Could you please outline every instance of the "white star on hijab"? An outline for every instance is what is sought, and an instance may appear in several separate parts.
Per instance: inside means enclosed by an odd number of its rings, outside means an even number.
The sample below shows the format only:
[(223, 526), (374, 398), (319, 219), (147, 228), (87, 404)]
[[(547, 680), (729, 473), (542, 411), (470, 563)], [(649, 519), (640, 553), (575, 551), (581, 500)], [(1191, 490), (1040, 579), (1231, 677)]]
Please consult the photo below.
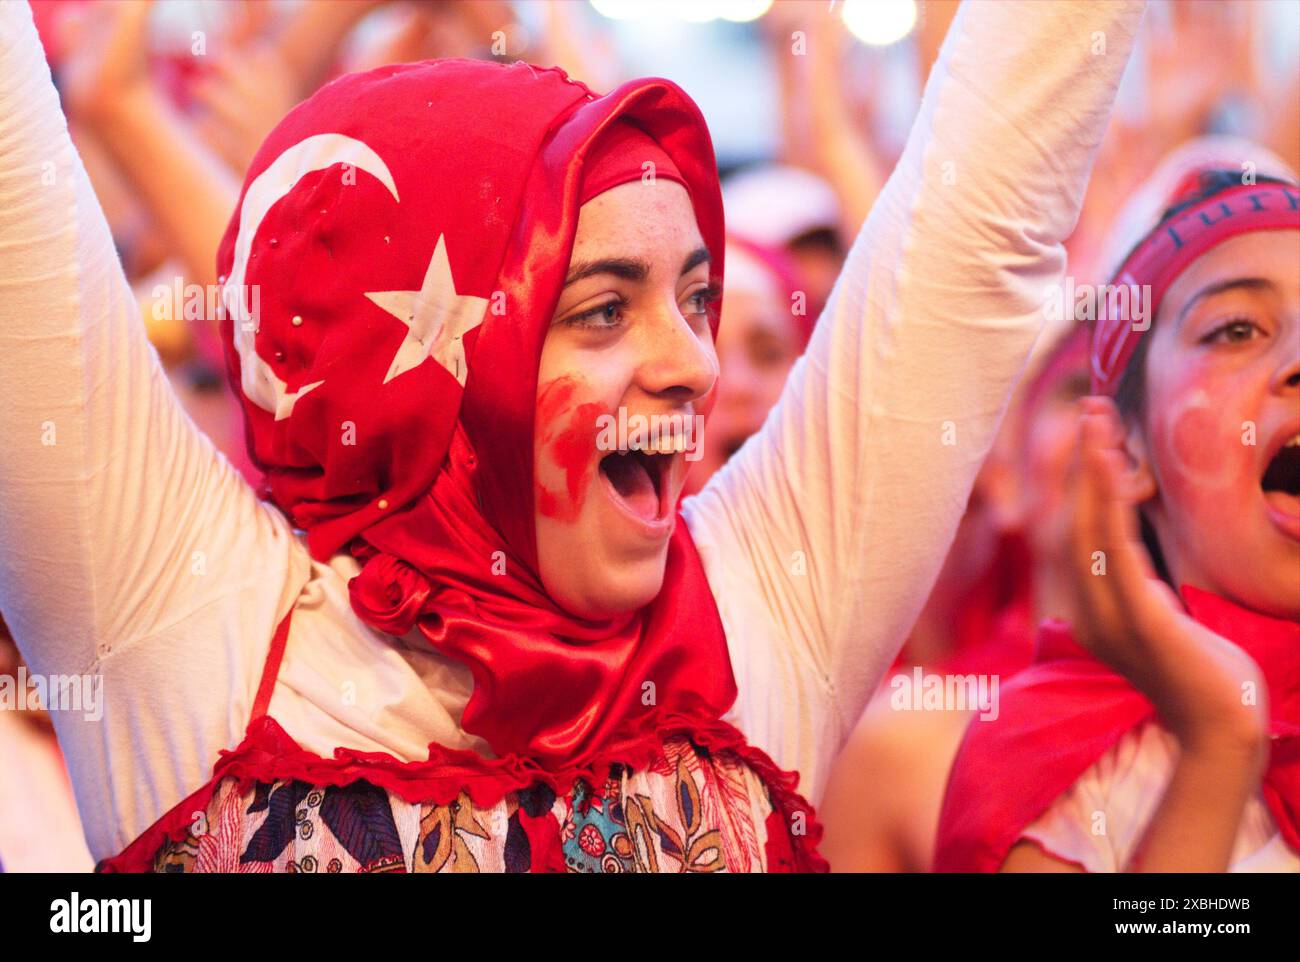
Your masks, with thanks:
[(468, 373), (462, 337), (481, 323), (489, 299), (457, 293), (446, 251), (445, 237), (440, 234), (419, 291), (366, 292), (367, 298), (408, 326), (407, 335), (397, 350), (383, 383), (387, 383), (402, 374), (417, 367), (431, 356), (464, 387)]

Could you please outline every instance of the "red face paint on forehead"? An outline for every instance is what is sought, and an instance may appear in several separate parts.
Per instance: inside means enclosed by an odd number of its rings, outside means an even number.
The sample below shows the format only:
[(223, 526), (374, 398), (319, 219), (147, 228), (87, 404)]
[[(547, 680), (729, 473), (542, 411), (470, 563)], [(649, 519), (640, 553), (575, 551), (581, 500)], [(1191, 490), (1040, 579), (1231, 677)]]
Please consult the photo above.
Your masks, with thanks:
[(597, 434), (597, 418), (606, 409), (599, 403), (582, 400), (581, 383), (576, 377), (565, 375), (546, 383), (539, 392), (537, 406), (539, 460), (549, 460), (565, 473), (565, 487), (563, 492), (552, 491), (545, 486), (539, 477), (536, 482), (537, 509), (545, 516), (565, 521), (574, 521), (580, 512), (594, 466), (592, 455)]

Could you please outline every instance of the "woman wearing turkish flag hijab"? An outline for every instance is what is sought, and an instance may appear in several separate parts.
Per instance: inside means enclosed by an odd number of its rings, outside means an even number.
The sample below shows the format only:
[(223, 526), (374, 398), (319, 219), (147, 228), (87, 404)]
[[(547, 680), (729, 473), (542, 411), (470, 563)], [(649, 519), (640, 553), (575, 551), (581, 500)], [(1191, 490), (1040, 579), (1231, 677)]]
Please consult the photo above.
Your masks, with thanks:
[[(91, 850), (101, 869), (271, 871), (752, 871), (824, 869), (814, 808), (832, 761), (921, 607), (1041, 320), (1042, 290), (1059, 279), (1084, 186), (1143, 8), (1137, 4), (971, 4), (957, 17), (904, 155), (863, 230), (807, 350), (765, 426), (696, 497), (676, 504), (715, 386), (714, 332), (725, 236), (712, 146), (697, 107), (669, 81), (635, 80), (602, 97), (551, 68), (453, 61), (392, 66), (337, 80), (292, 111), (257, 152), (220, 252), (229, 369), (264, 483), (251, 489), (182, 414), (146, 341), (98, 208), (68, 138), (25, 4), (0, 5), (0, 192), (14, 201), (0, 211), (0, 358), (1, 606), (33, 671), (102, 675), (103, 720), (56, 712)], [(1106, 34), (1107, 55), (1059, 38)], [(671, 430), (647, 437), (638, 430), (654, 414)], [(38, 188), (32, 178), (51, 160), (56, 176)]]

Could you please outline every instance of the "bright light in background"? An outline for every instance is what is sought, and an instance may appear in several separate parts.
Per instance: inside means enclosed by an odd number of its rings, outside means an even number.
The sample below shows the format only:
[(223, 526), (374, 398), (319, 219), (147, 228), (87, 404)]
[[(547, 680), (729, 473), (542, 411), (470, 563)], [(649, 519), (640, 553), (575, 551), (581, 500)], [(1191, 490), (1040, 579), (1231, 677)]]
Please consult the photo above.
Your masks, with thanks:
[(863, 43), (873, 46), (886, 46), (896, 43), (909, 35), (916, 24), (917, 12), (915, 0), (844, 0), (841, 15), (843, 21), (852, 34)]
[(592, 6), (600, 15), (617, 20), (672, 19), (693, 22), (705, 22), (720, 18), (736, 22), (751, 21), (761, 16), (772, 6), (772, 0), (590, 0)]
[(622, 20), (665, 19), (665, 18), (680, 19), (678, 8), (685, 5), (678, 2), (668, 2), (652, 0), (591, 0), (591, 6), (601, 15), (611, 19)]
[(723, 19), (734, 22), (749, 22), (757, 19), (767, 12), (772, 5), (773, 0), (716, 0), (712, 5), (717, 11), (717, 15)]

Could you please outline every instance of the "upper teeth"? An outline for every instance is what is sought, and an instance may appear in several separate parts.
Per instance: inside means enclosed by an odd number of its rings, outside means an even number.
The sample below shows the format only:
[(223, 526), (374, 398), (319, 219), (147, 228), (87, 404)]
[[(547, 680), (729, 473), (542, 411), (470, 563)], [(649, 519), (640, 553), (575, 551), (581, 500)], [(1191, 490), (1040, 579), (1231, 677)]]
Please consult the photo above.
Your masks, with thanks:
[(1297, 434), (1288, 440), (1284, 445), (1284, 447), (1300, 447), (1300, 434)]
[(685, 451), (687, 446), (685, 437), (681, 435), (675, 435), (671, 437), (661, 437), (655, 440), (648, 440), (644, 442), (633, 440), (629, 441), (628, 450), (633, 451), (639, 451), (649, 454), (675, 454)]

